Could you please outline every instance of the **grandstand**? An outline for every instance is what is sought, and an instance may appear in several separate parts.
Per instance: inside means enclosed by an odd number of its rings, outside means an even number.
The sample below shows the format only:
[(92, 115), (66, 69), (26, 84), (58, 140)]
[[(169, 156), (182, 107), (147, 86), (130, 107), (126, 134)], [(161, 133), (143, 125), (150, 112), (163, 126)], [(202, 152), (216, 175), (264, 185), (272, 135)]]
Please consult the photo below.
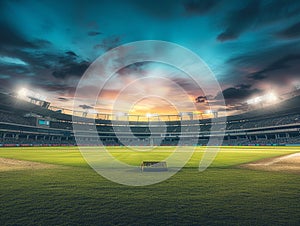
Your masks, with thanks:
[[(134, 120), (125, 122), (124, 120), (113, 120), (108, 117), (92, 119), (81, 116), (75, 116), (81, 124), (80, 126), (81, 130), (76, 135), (76, 140), (73, 130), (74, 121), (71, 114), (67, 114), (56, 108), (50, 108), (38, 105), (4, 93), (0, 93), (0, 146), (72, 146), (78, 143), (85, 145), (95, 145), (100, 137), (101, 144), (109, 146), (121, 146), (125, 145), (140, 146), (171, 146), (179, 144), (179, 140), (181, 140), (180, 145), (207, 145), (210, 137), (218, 137), (225, 133), (223, 145), (300, 145), (300, 96), (295, 96), (278, 104), (227, 117), (225, 131), (210, 131), (213, 124), (224, 123), (225, 120), (199, 119), (183, 119), (160, 121), (157, 116), (157, 120), (145, 121)], [(94, 127), (98, 130), (96, 136), (92, 131)], [(196, 136), (196, 144), (194, 141)]]

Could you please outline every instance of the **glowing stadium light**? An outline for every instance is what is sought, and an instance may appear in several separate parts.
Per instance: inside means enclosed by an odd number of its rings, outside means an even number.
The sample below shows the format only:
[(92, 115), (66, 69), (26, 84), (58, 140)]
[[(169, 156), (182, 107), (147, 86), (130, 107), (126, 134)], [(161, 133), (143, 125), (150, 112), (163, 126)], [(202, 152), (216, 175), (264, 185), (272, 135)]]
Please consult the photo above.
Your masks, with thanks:
[(214, 114), (218, 112), (215, 110), (209, 109), (211, 110), (206, 110), (205, 109), (204, 114)]
[(26, 88), (22, 88), (16, 93), (18, 93), (18, 97), (23, 99), (27, 97), (28, 91)]
[(30, 90), (26, 88), (22, 88), (16, 93), (18, 94), (17, 97), (23, 99), (29, 99), (33, 100), (46, 101), (46, 96), (40, 94), (40, 93)]
[(218, 111), (211, 109), (210, 110), (206, 110), (205, 109), (204, 114), (211, 115), (213, 115), (214, 118), (217, 118), (218, 116)]
[(37, 92), (30, 90), (26, 88), (21, 88), (15, 93), (17, 93), (16, 96), (18, 98), (24, 100), (33, 104), (35, 104), (40, 106), (44, 108), (49, 108), (50, 104), (50, 102), (46, 101), (46, 96), (42, 95)]
[(262, 97), (257, 97), (247, 100), (247, 104), (249, 105), (253, 104), (257, 104), (261, 102), (262, 101)]
[[(155, 113), (146, 113), (145, 115), (149, 122), (150, 120), (150, 118), (152, 118), (157, 117), (159, 120), (159, 114)], [(151, 120), (152, 120), (153, 119), (151, 119)]]
[(128, 113), (122, 112), (118, 112), (114, 114), (117, 121), (118, 119), (119, 121), (119, 118), (123, 117), (127, 117), (128, 115)]
[(118, 117), (127, 116), (128, 116), (128, 113), (120, 112), (118, 112), (114, 114)]
[(90, 114), (98, 114), (98, 111), (94, 109), (87, 109), (87, 113)]
[(265, 100), (270, 103), (270, 102), (273, 103), (271, 102), (275, 102), (279, 99), (278, 98), (274, 93), (270, 93), (266, 95), (265, 96)]
[(193, 115), (193, 112), (180, 112), (179, 115), (182, 116), (189, 116)]
[(267, 103), (265, 104), (269, 104), (274, 103), (278, 101), (278, 97), (273, 93), (272, 92), (267, 94), (266, 94), (262, 96), (260, 96), (247, 100), (247, 104), (249, 105), (253, 105), (261, 103), (262, 104)]

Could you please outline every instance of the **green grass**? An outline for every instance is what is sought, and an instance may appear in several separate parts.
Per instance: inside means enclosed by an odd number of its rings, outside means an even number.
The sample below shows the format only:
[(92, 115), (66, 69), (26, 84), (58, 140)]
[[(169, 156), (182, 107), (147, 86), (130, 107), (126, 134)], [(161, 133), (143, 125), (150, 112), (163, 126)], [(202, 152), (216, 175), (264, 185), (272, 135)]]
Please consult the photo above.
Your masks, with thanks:
[[(276, 147), (261, 148), (257, 147), (248, 148), (224, 147), (218, 154), (211, 167), (201, 173), (197, 169), (199, 161), (203, 154), (203, 148), (198, 148), (184, 169), (169, 179), (158, 184), (142, 187), (132, 187), (116, 184), (103, 178), (93, 171), (83, 159), (77, 148), (0, 148), (0, 157), (10, 158), (56, 164), (70, 167), (61, 167), (50, 169), (9, 171), (0, 173), (0, 225), (74, 225), (78, 224), (119, 225), (175, 225), (200, 225), (299, 225), (300, 217), (300, 196), (299, 192), (300, 180), (299, 175), (279, 172), (268, 172), (240, 169), (234, 166), (264, 158), (299, 152), (299, 147), (290, 148)], [(162, 159), (169, 155), (173, 148), (165, 147), (151, 152), (139, 152), (121, 148), (110, 148), (110, 153), (120, 160), (132, 164), (140, 164), (141, 160), (156, 159)]]

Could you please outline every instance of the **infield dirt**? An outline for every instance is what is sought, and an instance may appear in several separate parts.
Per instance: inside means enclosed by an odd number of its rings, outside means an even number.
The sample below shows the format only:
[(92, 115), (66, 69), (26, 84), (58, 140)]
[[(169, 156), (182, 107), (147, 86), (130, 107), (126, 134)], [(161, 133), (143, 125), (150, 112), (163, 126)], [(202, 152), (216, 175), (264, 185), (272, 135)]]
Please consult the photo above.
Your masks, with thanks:
[(31, 169), (33, 170), (40, 169), (44, 169), (55, 168), (59, 166), (48, 164), (35, 162), (19, 160), (6, 158), (0, 158), (0, 172), (6, 171), (25, 170)]
[(279, 171), (300, 174), (300, 153), (296, 153), (292, 154), (289, 154), (289, 155), (271, 158), (261, 160), (241, 165), (239, 166), (242, 168), (252, 169), (254, 170), (275, 171)]

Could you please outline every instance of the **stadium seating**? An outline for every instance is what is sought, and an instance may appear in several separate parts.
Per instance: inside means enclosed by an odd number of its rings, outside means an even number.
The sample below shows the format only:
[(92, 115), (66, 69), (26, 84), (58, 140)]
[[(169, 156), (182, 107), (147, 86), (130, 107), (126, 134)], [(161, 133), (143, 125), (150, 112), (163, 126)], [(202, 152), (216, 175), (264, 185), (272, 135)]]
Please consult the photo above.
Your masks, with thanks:
[[(115, 146), (124, 145), (139, 146), (160, 145), (164, 146), (173, 145), (207, 145), (210, 137), (218, 137), (219, 131), (211, 131), (213, 123), (220, 123), (214, 122), (210, 119), (198, 120), (167, 121), (165, 122), (130, 121), (129, 125), (123, 121), (115, 121), (100, 119), (94, 119), (79, 117), (74, 117), (57, 111), (53, 111), (13, 97), (9, 95), (0, 93), (0, 146), (23, 145), (23, 146), (46, 145), (102, 145)], [(273, 106), (244, 113), (239, 115), (229, 116), (226, 121), (226, 131), (224, 131), (224, 136), (223, 145), (285, 145), (300, 144), (300, 107), (299, 105), (300, 95), (289, 100), (285, 101), (278, 106)], [(44, 119), (50, 122), (48, 126), (41, 126), (37, 124), (37, 119)], [(76, 134), (76, 140), (73, 131), (73, 127), (79, 129)], [(99, 137), (91, 136), (95, 130)]]

